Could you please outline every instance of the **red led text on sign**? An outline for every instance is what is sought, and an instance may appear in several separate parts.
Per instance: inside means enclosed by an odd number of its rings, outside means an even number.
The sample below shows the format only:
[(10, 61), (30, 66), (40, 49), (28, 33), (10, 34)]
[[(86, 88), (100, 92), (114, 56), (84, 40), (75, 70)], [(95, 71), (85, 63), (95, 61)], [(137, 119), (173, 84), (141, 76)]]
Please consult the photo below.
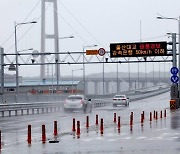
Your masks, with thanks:
[(110, 55), (112, 58), (119, 57), (134, 57), (151, 56), (166, 56), (167, 54), (167, 42), (141, 42), (139, 43), (116, 43), (110, 44)]

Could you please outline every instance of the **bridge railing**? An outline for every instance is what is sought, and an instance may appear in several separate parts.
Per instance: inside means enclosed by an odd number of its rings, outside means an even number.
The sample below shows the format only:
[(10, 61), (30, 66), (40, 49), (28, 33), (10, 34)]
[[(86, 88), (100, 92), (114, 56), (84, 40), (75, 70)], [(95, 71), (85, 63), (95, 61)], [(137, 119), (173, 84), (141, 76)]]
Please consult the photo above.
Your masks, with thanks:
[[(42, 113), (47, 112), (58, 111), (62, 110), (64, 101), (60, 100), (56, 101), (48, 102), (43, 102), (25, 103), (18, 103), (4, 104), (0, 104), (0, 112), (2, 117), (7, 116), (15, 115), (16, 116), (20, 114), (22, 115), (25, 114), (29, 114)], [(143, 92), (127, 94), (127, 95), (130, 99), (130, 101), (138, 100), (156, 95), (167, 92), (171, 89), (169, 88), (162, 88), (160, 89)], [(108, 98), (104, 99), (92, 99), (93, 106), (94, 108), (99, 107), (110, 105), (112, 104), (113, 98)]]

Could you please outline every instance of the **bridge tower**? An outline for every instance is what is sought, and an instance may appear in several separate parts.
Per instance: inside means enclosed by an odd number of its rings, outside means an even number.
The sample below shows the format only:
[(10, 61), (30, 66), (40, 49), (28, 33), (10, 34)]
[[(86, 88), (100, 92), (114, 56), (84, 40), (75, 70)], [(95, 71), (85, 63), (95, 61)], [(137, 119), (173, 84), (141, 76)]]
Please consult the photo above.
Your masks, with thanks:
[[(55, 53), (59, 53), (59, 38), (58, 27), (58, 23), (57, 0), (42, 0), (41, 17), (41, 54), (42, 52), (41, 58), (41, 62), (42, 64), (45, 63), (45, 54), (46, 50), (45, 47), (46, 43), (46, 39), (53, 39), (54, 41), (54, 47)], [(46, 3), (53, 3), (53, 8), (54, 24), (54, 33), (52, 34), (46, 34), (45, 28), (46, 30), (46, 24), (47, 22), (45, 20), (46, 13), (45, 12)], [(55, 54), (55, 63), (57, 63), (56, 66), (55, 73), (57, 78), (57, 82), (58, 84), (59, 76), (59, 64), (58, 66), (59, 58), (59, 54)], [(40, 68), (40, 76), (42, 80), (46, 78), (45, 69), (45, 65), (41, 65)]]

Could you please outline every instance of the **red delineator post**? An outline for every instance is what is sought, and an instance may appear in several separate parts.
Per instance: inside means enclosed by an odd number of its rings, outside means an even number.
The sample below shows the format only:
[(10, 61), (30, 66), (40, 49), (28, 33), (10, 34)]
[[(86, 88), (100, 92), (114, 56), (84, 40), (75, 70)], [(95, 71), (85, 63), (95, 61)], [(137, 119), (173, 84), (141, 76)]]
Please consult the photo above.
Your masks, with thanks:
[(96, 115), (96, 125), (98, 125), (98, 115)]
[(75, 118), (73, 118), (73, 124), (72, 131), (75, 132), (76, 131), (75, 124)]
[(87, 116), (86, 119), (86, 128), (89, 128), (89, 116)]
[(162, 109), (160, 113), (160, 118), (162, 118)]
[(133, 114), (131, 114), (130, 117), (130, 126), (134, 125), (133, 124)]
[(31, 144), (31, 125), (28, 125), (28, 137), (27, 138), (28, 144)]
[(144, 116), (142, 112), (141, 117), (141, 125), (142, 125), (144, 121)]
[(116, 123), (116, 113), (114, 113), (114, 123)]
[(156, 111), (154, 109), (154, 120), (156, 117)]
[(131, 112), (131, 113), (132, 122), (134, 117), (133, 116), (133, 112)]
[(150, 112), (150, 121), (152, 121), (152, 112)]
[(156, 110), (156, 121), (158, 118), (158, 112)]
[(145, 118), (145, 111), (143, 111), (143, 121)]
[(46, 134), (45, 125), (42, 125), (42, 143), (45, 143), (46, 141)]
[(103, 119), (101, 119), (100, 128), (100, 134), (102, 135), (104, 132), (103, 123)]
[(166, 108), (164, 111), (164, 117), (166, 117)]
[(54, 121), (54, 136), (57, 136), (58, 135), (57, 128), (57, 121)]
[(118, 116), (118, 130), (120, 130), (121, 125), (120, 120), (120, 116)]
[(0, 149), (2, 149), (1, 142), (1, 129), (0, 132)]
[(77, 137), (80, 138), (80, 121), (77, 121)]

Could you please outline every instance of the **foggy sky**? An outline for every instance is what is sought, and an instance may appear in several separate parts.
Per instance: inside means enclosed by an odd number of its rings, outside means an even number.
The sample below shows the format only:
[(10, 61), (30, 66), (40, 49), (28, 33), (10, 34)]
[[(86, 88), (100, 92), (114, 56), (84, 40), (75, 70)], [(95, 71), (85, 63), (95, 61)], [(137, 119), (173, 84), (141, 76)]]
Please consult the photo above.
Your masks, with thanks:
[[(82, 51), (83, 47), (87, 45), (98, 44), (98, 48), (102, 47), (109, 51), (109, 45), (113, 42), (129, 42), (150, 41), (169, 41), (172, 39), (165, 35), (168, 32), (178, 32), (178, 22), (174, 20), (160, 20), (156, 19), (158, 13), (166, 17), (178, 17), (180, 14), (180, 4), (179, 0), (152, 0), (148, 1), (144, 0), (124, 0), (126, 1), (118, 0), (58, 0), (58, 11), (59, 33), (59, 37), (74, 35), (75, 39), (65, 39), (59, 40), (60, 46), (60, 51)], [(1, 34), (0, 41), (0, 45), (5, 49), (5, 53), (14, 53), (14, 22), (20, 23), (26, 21), (36, 20), (39, 22), (32, 27), (30, 31), (18, 42), (18, 50), (33, 48), (40, 51), (40, 42), (41, 4), (38, 0), (7, 0), (3, 1), (1, 0), (0, 19), (1, 19), (0, 34)], [(20, 75), (27, 76), (36, 76), (39, 72), (38, 67), (26, 67), (22, 66), (20, 69)], [(46, 29), (47, 33), (52, 33), (53, 22), (52, 21), (52, 5), (49, 5), (46, 12), (47, 22)], [(101, 72), (102, 70), (102, 65), (91, 66), (86, 66), (86, 74)], [(70, 75), (72, 69), (81, 68), (81, 66), (63, 66), (61, 69), (61, 75)], [(22, 25), (17, 31), (17, 38), (19, 39), (31, 25)], [(116, 65), (105, 65), (105, 72), (116, 71)], [(52, 41), (47, 42), (46, 47), (46, 51), (50, 51), (54, 49)], [(125, 64), (119, 67), (119, 71), (127, 71), (127, 65)], [(131, 71), (136, 72), (137, 70), (137, 64), (131, 64)], [(152, 71), (152, 64), (147, 64), (147, 72)], [(140, 67), (140, 71), (145, 72), (145, 66), (143, 63)], [(50, 65), (48, 72), (50, 74), (54, 73)], [(156, 72), (159, 68), (159, 64), (155, 64)], [(170, 64), (166, 64), (166, 70), (168, 71)], [(83, 72), (77, 72), (77, 75), (81, 73)], [(10, 36), (10, 40), (6, 41)], [(16, 72), (8, 72), (12, 74)], [(33, 12), (28, 16), (31, 11)]]

